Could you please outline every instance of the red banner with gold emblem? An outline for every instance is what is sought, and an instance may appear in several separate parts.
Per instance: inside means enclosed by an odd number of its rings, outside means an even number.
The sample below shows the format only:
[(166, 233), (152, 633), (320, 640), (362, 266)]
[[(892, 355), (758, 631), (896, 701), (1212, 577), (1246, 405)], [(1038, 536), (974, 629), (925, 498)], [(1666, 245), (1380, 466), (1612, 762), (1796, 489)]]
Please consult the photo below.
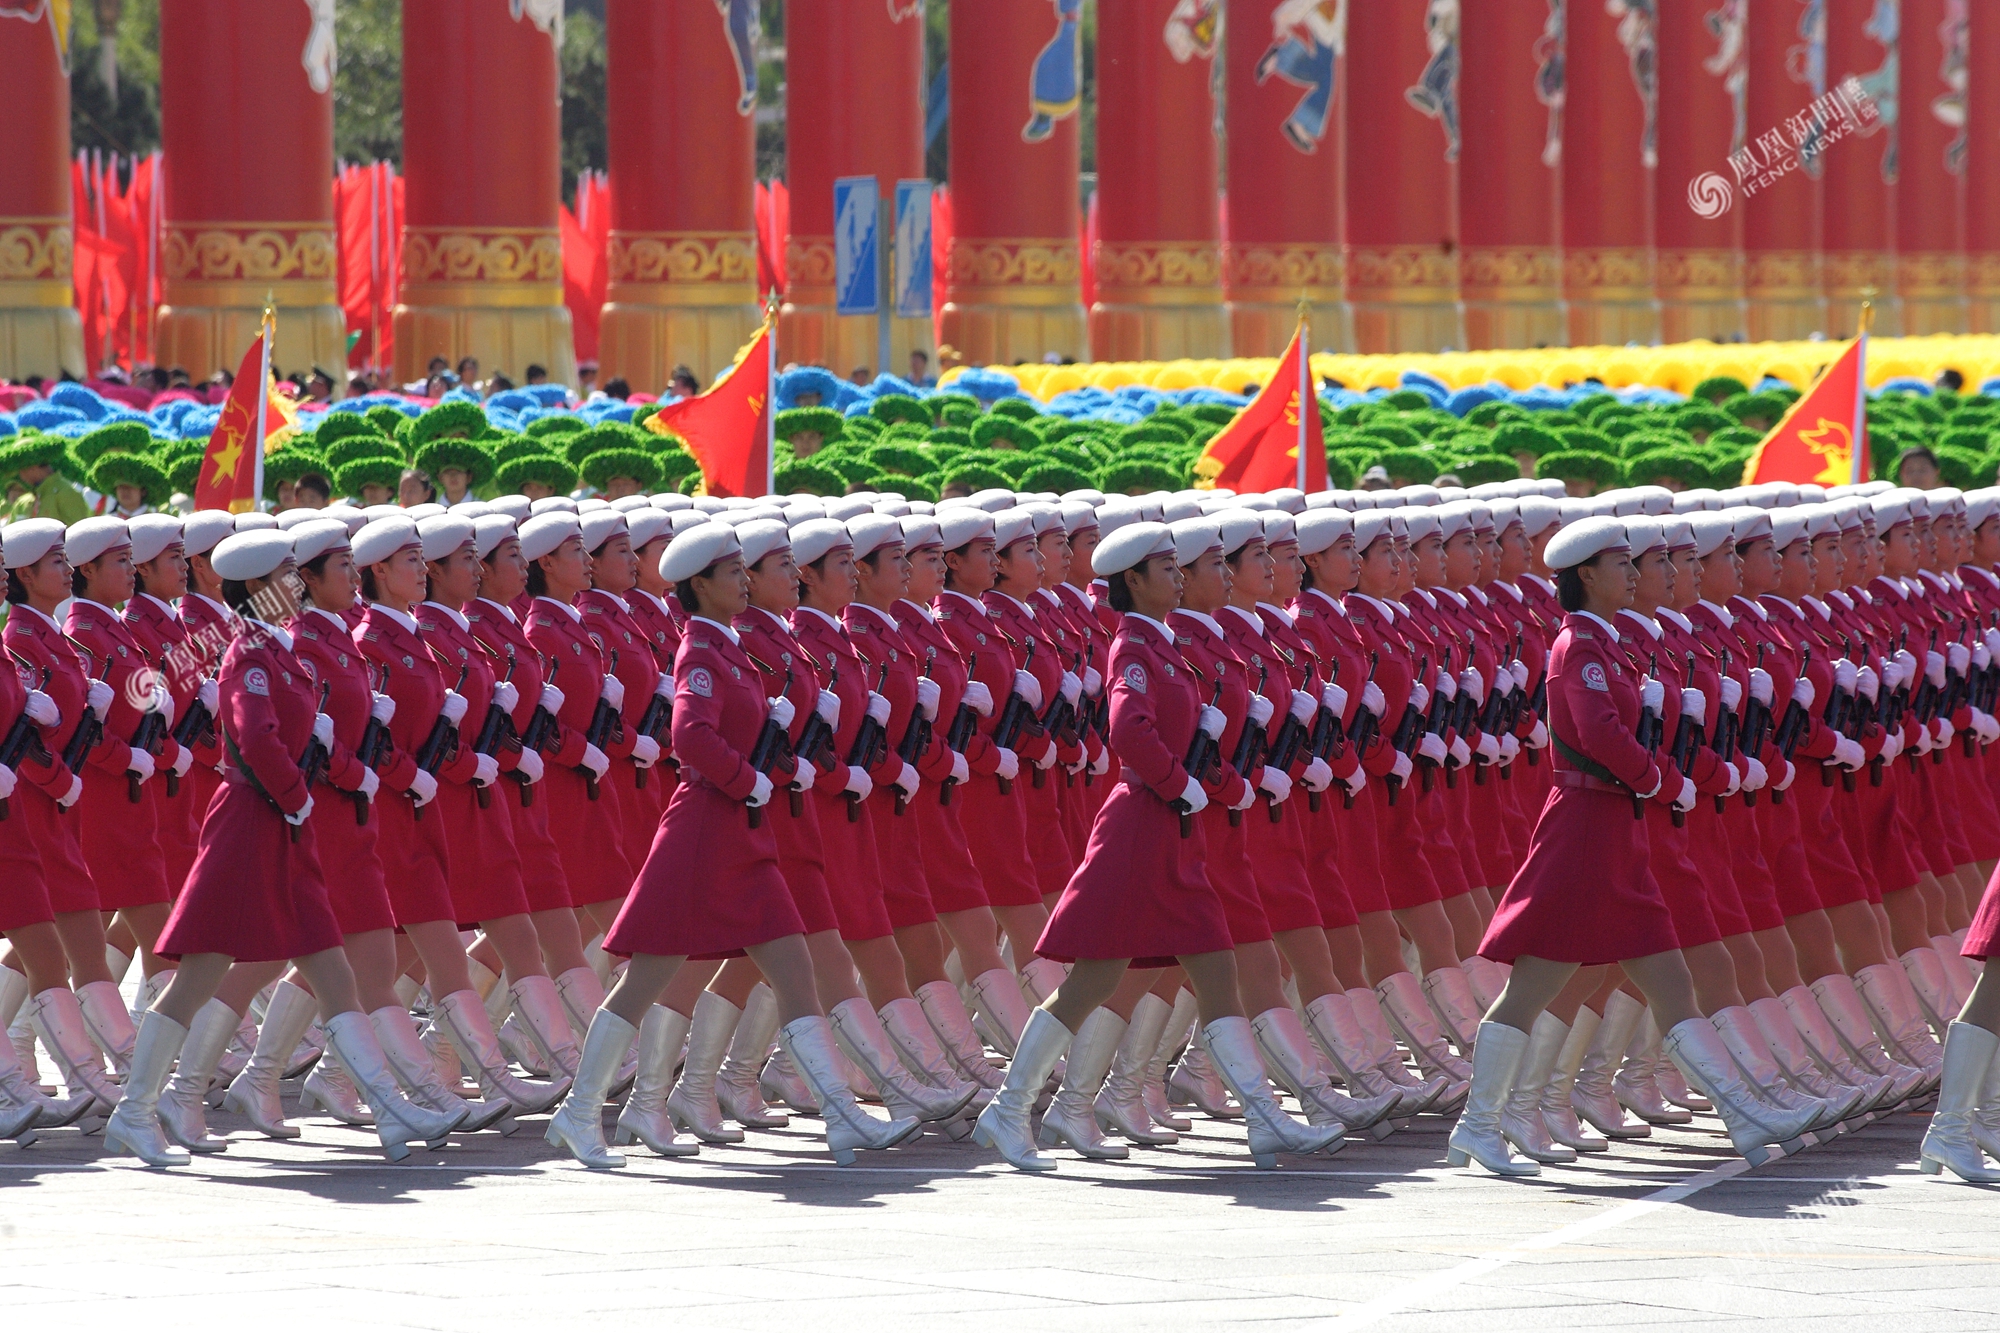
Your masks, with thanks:
[(735, 364), (709, 391), (668, 405), (646, 421), (645, 426), (659, 435), (679, 438), (700, 464), (705, 494), (718, 497), (759, 497), (773, 493), (772, 453), (774, 417), (771, 400), (775, 377), (775, 339), (769, 319)]
[(1779, 421), (1746, 462), (1741, 483), (1745, 486), (1777, 481), (1828, 486), (1858, 483), (1872, 475), (1866, 417), (1865, 363), (1867, 335), (1858, 337)]
[(266, 310), (263, 333), (251, 344), (240, 364), (220, 418), (210, 438), (195, 486), (195, 507), (241, 513), (254, 510), (263, 494), (263, 456), (271, 445), (296, 431), (296, 410), (292, 402), (277, 391), (271, 374), (269, 350), (274, 329), (272, 313)]
[(1327, 488), (1324, 436), (1309, 365), (1308, 322), (1302, 318), (1291, 342), (1270, 380), (1231, 423), (1210, 439), (1194, 465), (1194, 486), (1203, 489), (1225, 488), (1238, 492), (1259, 492), (1294, 486), (1309, 493)]

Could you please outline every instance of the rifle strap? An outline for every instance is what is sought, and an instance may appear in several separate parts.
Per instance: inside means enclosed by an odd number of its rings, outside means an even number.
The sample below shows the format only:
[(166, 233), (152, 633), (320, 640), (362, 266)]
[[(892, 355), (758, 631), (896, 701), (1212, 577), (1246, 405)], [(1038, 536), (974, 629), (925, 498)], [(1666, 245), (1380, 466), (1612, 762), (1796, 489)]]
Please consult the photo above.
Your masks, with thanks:
[(1550, 734), (1553, 745), (1569, 766), (1591, 778), (1625, 787), (1623, 783), (1608, 769), (1569, 745), (1552, 730)]

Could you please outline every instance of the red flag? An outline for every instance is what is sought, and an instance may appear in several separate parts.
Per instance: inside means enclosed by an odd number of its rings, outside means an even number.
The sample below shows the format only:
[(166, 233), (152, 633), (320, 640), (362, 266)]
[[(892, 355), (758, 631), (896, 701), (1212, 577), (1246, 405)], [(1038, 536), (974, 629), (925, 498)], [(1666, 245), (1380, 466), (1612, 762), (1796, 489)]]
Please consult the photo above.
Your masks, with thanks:
[(373, 203), (374, 174), (372, 168), (350, 166), (341, 170), (334, 181), (334, 208), (337, 237), (337, 291), (346, 330), (354, 340), (348, 358), (351, 369), (367, 366), (374, 352), (372, 336), (378, 237), (374, 224)]
[(775, 340), (768, 320), (733, 368), (705, 393), (666, 406), (646, 421), (647, 428), (660, 435), (679, 437), (701, 465), (705, 494), (717, 497), (759, 497), (773, 493), (772, 449), (774, 417), (771, 401), (775, 370)]
[(296, 431), (296, 410), (292, 402), (277, 391), (270, 370), (269, 347), (274, 330), (271, 313), (267, 309), (263, 331), (246, 352), (206, 449), (195, 487), (196, 509), (223, 509), (236, 514), (256, 509), (263, 490), (263, 456), (270, 446)]
[(1327, 489), (1323, 428), (1312, 383), (1308, 347), (1309, 324), (1303, 317), (1270, 382), (1263, 386), (1254, 400), (1208, 442), (1194, 465), (1194, 486), (1204, 489), (1226, 488), (1238, 492), (1260, 492), (1292, 486), (1310, 492)]
[(1857, 483), (1872, 476), (1866, 415), (1865, 363), (1867, 335), (1862, 333), (1775, 425), (1745, 463), (1741, 485), (1777, 481), (1827, 486)]
[[(593, 257), (589, 236), (569, 207), (559, 204), (558, 215), (563, 262), (564, 301), (571, 314), (575, 354), (580, 363), (595, 361), (598, 355), (600, 306), (592, 304), (590, 292)], [(579, 187), (578, 203), (584, 203), (584, 191)]]

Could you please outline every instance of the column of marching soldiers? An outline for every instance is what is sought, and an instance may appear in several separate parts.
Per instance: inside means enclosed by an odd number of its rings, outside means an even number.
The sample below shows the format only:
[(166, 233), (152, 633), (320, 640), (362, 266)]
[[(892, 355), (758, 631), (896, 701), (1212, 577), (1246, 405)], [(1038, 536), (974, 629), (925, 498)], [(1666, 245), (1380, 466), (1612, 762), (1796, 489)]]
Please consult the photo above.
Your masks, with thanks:
[[(1453, 490), (1032, 495), (569, 499), (14, 523), (0, 530), (10, 671), (0, 672), (0, 1133), (22, 1144), (65, 1125), (156, 1166), (321, 1124), (372, 1127), (390, 1156), (526, 1120), (591, 1167), (624, 1166), (611, 1140), (678, 1157), (816, 1117), (837, 1160), (938, 1135), (987, 1145), (1023, 1170), (1174, 1145), (1196, 1117), (1244, 1123), (1256, 1162), (1389, 1138), (1427, 1116), (1456, 1117), (1451, 1158), (1523, 1174), (1674, 1125), (1717, 1125), (1753, 1161), (1796, 1152), (1937, 1098), (1923, 1159), (1982, 1180), (2000, 1151), (2000, 1063), (1976, 991), (1988, 927), (1980, 906), (2000, 851), (2000, 492), (1787, 485), (1561, 498), (1559, 482)], [(1509, 975), (1526, 955), (1581, 967), (1559, 996), (1506, 1027)], [(1674, 1022), (1620, 964), (1644, 954), (1684, 962), (1698, 1013)], [(1580, 909), (1524, 942), (1508, 904), (1562, 892)], [(1634, 894), (1672, 928), (1637, 942), (1604, 905)], [(1590, 822), (1554, 813), (1591, 796)]]

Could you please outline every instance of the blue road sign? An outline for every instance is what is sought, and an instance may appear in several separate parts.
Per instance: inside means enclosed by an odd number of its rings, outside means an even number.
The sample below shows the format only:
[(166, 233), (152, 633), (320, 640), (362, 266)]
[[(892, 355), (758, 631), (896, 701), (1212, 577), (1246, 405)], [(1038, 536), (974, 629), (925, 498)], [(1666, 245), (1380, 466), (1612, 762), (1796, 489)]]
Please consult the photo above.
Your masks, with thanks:
[(834, 231), (836, 267), (836, 310), (839, 315), (866, 315), (879, 313), (880, 254), (878, 185), (874, 176), (839, 177), (834, 184)]
[(896, 222), (894, 258), (894, 306), (896, 315), (903, 317), (929, 317), (932, 312), (932, 244), (931, 183), (927, 180), (899, 180), (896, 184), (895, 202)]

